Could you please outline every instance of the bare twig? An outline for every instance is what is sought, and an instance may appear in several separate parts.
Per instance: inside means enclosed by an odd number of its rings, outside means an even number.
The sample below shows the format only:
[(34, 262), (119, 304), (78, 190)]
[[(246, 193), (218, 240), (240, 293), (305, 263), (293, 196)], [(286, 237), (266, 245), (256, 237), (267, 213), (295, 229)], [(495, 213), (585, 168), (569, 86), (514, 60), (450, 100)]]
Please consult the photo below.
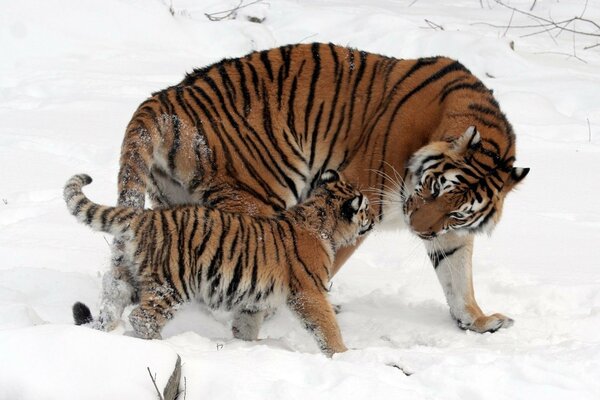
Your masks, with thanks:
[(513, 10), (507, 26), (505, 31), (502, 36), (503, 37), (505, 37), (507, 33), (511, 26), (512, 21), (515, 13), (515, 11)]
[(153, 376), (151, 372), (149, 367), (147, 367), (147, 370), (154, 386), (158, 395), (159, 400), (164, 400), (164, 399), (157, 386), (156, 381), (156, 374)]
[(440, 30), (444, 31), (444, 27), (434, 22), (427, 19), (424, 19), (424, 20), (428, 25), (431, 28), (435, 30), (439, 29)]
[(390, 366), (399, 370), (406, 376), (411, 376), (413, 373), (409, 371), (407, 371), (403, 368), (396, 364), (388, 364), (388, 366)]
[(597, 44), (584, 47), (585, 51), (586, 50), (593, 48), (598, 47), (600, 46), (600, 43), (597, 43)]
[(591, 144), (592, 138), (592, 134), (591, 127), (590, 123), (589, 118), (586, 118), (588, 129), (588, 140)]
[(537, 0), (534, 0), (530, 8), (530, 11), (534, 11), (533, 10), (537, 2)]
[(241, 9), (249, 6), (254, 4), (262, 2), (264, 0), (255, 0), (247, 4), (243, 4), (245, 0), (240, 0), (237, 6), (231, 9), (216, 12), (212, 13), (205, 13), (205, 15), (209, 20), (214, 21), (220, 21), (234, 17), (236, 12)]
[[(551, 27), (551, 29), (559, 29), (578, 34), (595, 37), (600, 37), (600, 33), (589, 32), (567, 28), (568, 27), (561, 27), (562, 24), (566, 24), (575, 21), (581, 21), (590, 24), (598, 30), (600, 30), (600, 25), (594, 21), (583, 17), (584, 14), (560, 21), (556, 21), (542, 17), (526, 11), (521, 10), (515, 7), (507, 5), (500, 0), (493, 0), (499, 5), (511, 10), (516, 13), (530, 17), (544, 23), (538, 26), (546, 27), (545, 26)], [(535, 26), (522, 25), (513, 27), (514, 28), (531, 28)], [(587, 1), (586, 6), (587, 8)]]
[(566, 53), (566, 52), (549, 51), (546, 51), (542, 52), (535, 52), (531, 54), (549, 54), (562, 55), (567, 56), (567, 59), (572, 58), (574, 58), (586, 64), (587, 64), (587, 61), (573, 54)]
[(309, 35), (305, 37), (298, 41), (300, 42), (297, 43), (301, 43), (308, 39), (312, 38), (319, 35), (317, 34), (319, 33), (316, 33)]

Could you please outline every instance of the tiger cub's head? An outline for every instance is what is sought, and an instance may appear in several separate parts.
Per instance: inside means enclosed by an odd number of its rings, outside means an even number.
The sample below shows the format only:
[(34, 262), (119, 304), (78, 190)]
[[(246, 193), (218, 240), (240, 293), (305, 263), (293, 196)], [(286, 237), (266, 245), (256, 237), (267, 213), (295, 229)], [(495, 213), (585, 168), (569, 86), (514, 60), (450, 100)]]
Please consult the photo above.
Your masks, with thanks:
[(520, 168), (512, 167), (514, 160), (514, 146), (509, 146), (510, 154), (499, 155), (493, 148), (493, 143), (482, 139), (475, 127), (469, 127), (461, 136), (451, 141), (440, 141), (424, 146), (411, 157), (407, 168), (402, 196), (404, 217), (411, 230), (423, 239), (431, 239), (450, 231), (462, 234), (485, 232), (490, 233), (500, 218), (505, 195), (515, 187), (529, 172), (529, 168)]
[(321, 175), (311, 196), (314, 199), (323, 203), (322, 213), (327, 213), (323, 220), (332, 236), (333, 241), (338, 247), (353, 244), (359, 236), (362, 236), (372, 229), (374, 222), (374, 215), (370, 206), (368, 198), (348, 182), (343, 181), (335, 170), (325, 170)]

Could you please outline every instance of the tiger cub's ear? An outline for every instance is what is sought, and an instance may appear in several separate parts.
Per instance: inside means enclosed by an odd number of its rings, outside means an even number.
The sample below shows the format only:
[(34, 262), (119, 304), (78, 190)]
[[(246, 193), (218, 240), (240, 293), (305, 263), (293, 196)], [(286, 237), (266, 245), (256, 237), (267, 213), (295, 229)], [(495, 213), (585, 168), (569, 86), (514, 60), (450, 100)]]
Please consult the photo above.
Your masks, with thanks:
[(342, 206), (341, 211), (342, 218), (347, 219), (345, 220), (351, 221), (356, 214), (359, 210), (362, 201), (361, 196), (357, 196), (351, 199), (346, 200)]
[(334, 170), (330, 169), (325, 171), (321, 174), (321, 175), (318, 182), (317, 183), (318, 186), (326, 184), (331, 182), (335, 182), (340, 180), (340, 176), (338, 172)]
[(503, 191), (507, 192), (511, 190), (527, 176), (530, 171), (530, 168), (513, 167), (507, 180), (503, 188)]

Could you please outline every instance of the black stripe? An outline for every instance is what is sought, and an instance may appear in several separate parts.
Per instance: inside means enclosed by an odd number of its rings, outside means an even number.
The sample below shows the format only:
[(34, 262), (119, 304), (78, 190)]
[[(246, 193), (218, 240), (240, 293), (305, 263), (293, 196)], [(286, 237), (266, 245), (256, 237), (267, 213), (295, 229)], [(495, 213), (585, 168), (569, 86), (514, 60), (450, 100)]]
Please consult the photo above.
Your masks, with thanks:
[(321, 102), (316, 118), (315, 123), (313, 129), (311, 140), (311, 146), (309, 162), (309, 170), (311, 170), (315, 159), (316, 154), (317, 136), (323, 111), (324, 104), (325, 103)]
[(251, 103), (250, 94), (247, 85), (247, 79), (244, 70), (243, 65), (238, 58), (234, 63), (235, 67), (238, 72), (240, 81), (239, 83), (241, 88), (243, 100), (243, 107), (244, 117), (248, 116), (251, 110)]
[(266, 70), (269, 78), (272, 82), (273, 80), (273, 72), (271, 64), (268, 55), (269, 54), (269, 50), (265, 50), (260, 53), (260, 59)]
[[(305, 120), (304, 127), (304, 141), (309, 137), (309, 121), (311, 114), (315, 95), (316, 85), (319, 78), (320, 72), (320, 56), (319, 49), (320, 45), (317, 43), (312, 43), (311, 49), (314, 66), (311, 77), (311, 80), (309, 88), (309, 93), (306, 102), (306, 107), (304, 113)], [(311, 136), (314, 137), (316, 128), (317, 127), (313, 126), (313, 131)]]
[(462, 83), (449, 87), (443, 91), (442, 95), (439, 97), (438, 101), (440, 104), (443, 103), (447, 96), (448, 96), (454, 92), (460, 90), (468, 90), (473, 91), (479, 93), (484, 93), (489, 91), (481, 82), (476, 82), (474, 83)]
[(177, 247), (178, 251), (178, 272), (179, 280), (187, 299), (191, 299), (191, 294), (189, 289), (187, 280), (185, 279), (186, 265), (185, 259), (187, 254), (189, 254), (189, 250), (184, 246), (185, 238), (185, 230), (188, 226), (190, 209), (182, 209), (178, 210), (172, 210), (172, 216), (176, 224), (178, 231), (178, 243)]

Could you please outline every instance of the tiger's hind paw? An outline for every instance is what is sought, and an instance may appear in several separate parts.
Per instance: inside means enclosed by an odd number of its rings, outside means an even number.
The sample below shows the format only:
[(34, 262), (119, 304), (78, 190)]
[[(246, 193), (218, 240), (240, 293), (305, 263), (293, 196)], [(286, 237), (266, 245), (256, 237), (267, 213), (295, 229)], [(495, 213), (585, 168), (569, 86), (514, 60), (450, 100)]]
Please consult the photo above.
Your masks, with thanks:
[(457, 323), (460, 329), (474, 331), (479, 333), (483, 333), (488, 332), (493, 333), (500, 329), (510, 328), (514, 323), (513, 319), (498, 313), (497, 313), (489, 316), (483, 316), (479, 317), (470, 323), (466, 323), (460, 320), (457, 320)]

